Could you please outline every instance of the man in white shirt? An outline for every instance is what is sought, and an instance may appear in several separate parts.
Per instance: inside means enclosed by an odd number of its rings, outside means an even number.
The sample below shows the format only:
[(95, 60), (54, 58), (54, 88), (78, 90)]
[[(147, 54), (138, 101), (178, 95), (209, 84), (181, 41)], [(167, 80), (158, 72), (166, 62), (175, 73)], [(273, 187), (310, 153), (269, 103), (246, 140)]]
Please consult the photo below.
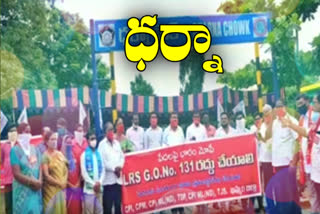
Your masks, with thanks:
[(236, 130), (238, 134), (249, 133), (249, 131), (246, 127), (246, 121), (244, 115), (245, 114), (241, 111), (237, 111), (235, 116), (236, 122)]
[[(194, 112), (193, 115), (193, 122), (192, 124), (188, 126), (186, 133), (186, 142), (201, 141), (207, 139), (207, 131), (205, 127), (205, 126), (200, 123), (200, 113), (198, 112)], [(197, 212), (200, 213), (204, 214), (208, 213), (208, 209), (207, 205), (197, 205)]]
[(224, 137), (231, 136), (237, 134), (236, 130), (230, 126), (230, 122), (228, 113), (224, 112), (222, 112), (220, 116), (221, 123), (221, 127), (218, 128), (216, 133), (215, 137)]
[(285, 106), (283, 102), (279, 100), (276, 103), (275, 110), (276, 114), (276, 118), (273, 123), (272, 128), (272, 165), (274, 168), (274, 175), (269, 183), (270, 189), (268, 185), (266, 192), (268, 207), (268, 213), (301, 213), (301, 209), (299, 206), (299, 198), (296, 181), (296, 169), (297, 157), (295, 153), (296, 141), (298, 137), (297, 133), (291, 129), (283, 125), (283, 120), (289, 120), (293, 123), (297, 125), (298, 121), (287, 113)]
[[(220, 115), (221, 127), (220, 127), (217, 129), (215, 137), (229, 137), (235, 135), (239, 134), (238, 133), (235, 129), (230, 126), (230, 119), (228, 113), (224, 112), (223, 111)], [(247, 207), (248, 203), (246, 202), (249, 200), (245, 199), (241, 199), (243, 200), (236, 200), (224, 202), (218, 202), (216, 205), (216, 203), (212, 206), (219, 207), (218, 209), (222, 209), (222, 210), (226, 209), (226, 210), (231, 212), (232, 208), (232, 207), (236, 206), (240, 203), (243, 208), (245, 213), (247, 213)]]
[(176, 113), (172, 113), (170, 117), (170, 125), (164, 130), (163, 137), (163, 147), (176, 145), (183, 144), (185, 141), (184, 134), (182, 128), (177, 124), (179, 123), (178, 118), (178, 114)]
[(120, 143), (114, 139), (113, 133), (113, 127), (112, 123), (108, 122), (105, 127), (105, 132), (106, 136), (99, 144), (98, 151), (100, 152), (104, 165), (105, 175), (102, 183), (104, 187), (103, 192), (103, 205), (104, 213), (112, 214), (112, 207), (115, 206), (115, 214), (121, 214), (121, 185), (122, 183), (120, 177), (121, 171), (124, 164), (124, 155), (121, 148)]
[[(265, 104), (262, 111), (263, 111), (263, 122), (260, 113), (255, 114), (255, 125), (251, 127), (251, 131), (256, 133), (259, 145), (258, 154), (262, 184), (263, 191), (264, 195), (269, 182), (273, 175), (272, 158), (272, 129), (273, 119), (272, 108), (269, 104)], [(259, 202), (259, 210), (263, 209), (263, 204), (260, 204), (263, 201), (257, 201)]]
[(206, 139), (207, 137), (206, 128), (200, 122), (200, 113), (198, 112), (194, 112), (193, 115), (193, 122), (192, 124), (188, 126), (186, 133), (186, 140), (187, 142), (198, 141), (202, 141)]
[(139, 116), (138, 114), (134, 114), (132, 118), (132, 126), (126, 131), (126, 135), (127, 139), (134, 143), (134, 151), (139, 151), (143, 150), (144, 147), (143, 142), (144, 134), (144, 130), (143, 128), (139, 126)]
[[(301, 140), (305, 139), (306, 143), (305, 148), (301, 148), (305, 150), (305, 154), (303, 157), (305, 165), (307, 168), (306, 173), (309, 169), (310, 176), (306, 175), (306, 187), (311, 193), (309, 197), (310, 198), (311, 210), (312, 213), (320, 213), (320, 152), (320, 145), (319, 141), (320, 137), (320, 115), (319, 117), (320, 109), (320, 93), (314, 97), (313, 100), (314, 105), (312, 109), (313, 111), (309, 115), (307, 120), (309, 125), (307, 127), (303, 126), (298, 126), (289, 120), (283, 120), (283, 125), (288, 127), (300, 134), (303, 138)], [(297, 102), (297, 107), (299, 106)], [(296, 101), (299, 102), (299, 100)]]
[(163, 133), (162, 128), (158, 126), (158, 118), (156, 113), (151, 113), (150, 120), (150, 126), (147, 130), (144, 135), (144, 148), (145, 150), (148, 149), (158, 148), (162, 146), (162, 137)]
[[(177, 124), (179, 124), (178, 115), (177, 113), (171, 113), (170, 120), (170, 124), (165, 130), (163, 136), (163, 147), (176, 145), (182, 144), (185, 142), (184, 135), (182, 128)], [(175, 213), (184, 214), (184, 208), (182, 207), (178, 208), (171, 209), (172, 214), (177, 214)]]
[(96, 148), (97, 143), (96, 138), (94, 132), (89, 132), (88, 137), (89, 145), (86, 149), (81, 156), (81, 172), (84, 182), (84, 190), (83, 188), (84, 196), (84, 214), (103, 214), (102, 199), (102, 183), (105, 173), (105, 171), (103, 163), (102, 158), (99, 152)]

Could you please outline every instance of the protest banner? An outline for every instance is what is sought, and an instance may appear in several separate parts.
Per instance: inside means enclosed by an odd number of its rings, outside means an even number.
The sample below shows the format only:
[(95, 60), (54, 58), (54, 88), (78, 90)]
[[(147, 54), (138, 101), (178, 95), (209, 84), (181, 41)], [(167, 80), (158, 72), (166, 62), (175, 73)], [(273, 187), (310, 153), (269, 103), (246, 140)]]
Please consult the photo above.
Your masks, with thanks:
[(261, 195), (260, 176), (257, 155), (257, 148), (256, 139), (253, 134), (247, 134), (221, 139), (213, 139), (202, 142), (186, 143), (181, 145), (164, 148), (142, 152), (127, 154), (125, 160), (122, 177), (123, 184), (122, 191), (122, 203), (123, 213), (127, 214), (140, 213), (145, 213), (185, 206), (190, 206), (214, 202), (245, 198)]

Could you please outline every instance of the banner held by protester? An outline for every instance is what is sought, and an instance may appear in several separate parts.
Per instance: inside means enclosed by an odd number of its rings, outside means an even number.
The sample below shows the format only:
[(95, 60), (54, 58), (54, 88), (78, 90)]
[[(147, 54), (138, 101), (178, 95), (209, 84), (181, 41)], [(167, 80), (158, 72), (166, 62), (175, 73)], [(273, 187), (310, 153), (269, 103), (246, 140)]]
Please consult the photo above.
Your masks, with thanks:
[(246, 198), (261, 195), (259, 172), (259, 168), (257, 154), (256, 140), (254, 134), (249, 134), (222, 139), (217, 139), (187, 144), (160, 149), (126, 155), (125, 165), (123, 169), (123, 182), (122, 199), (123, 213), (127, 214), (136, 213), (144, 213), (168, 209), (176, 207), (196, 205), (228, 200)]

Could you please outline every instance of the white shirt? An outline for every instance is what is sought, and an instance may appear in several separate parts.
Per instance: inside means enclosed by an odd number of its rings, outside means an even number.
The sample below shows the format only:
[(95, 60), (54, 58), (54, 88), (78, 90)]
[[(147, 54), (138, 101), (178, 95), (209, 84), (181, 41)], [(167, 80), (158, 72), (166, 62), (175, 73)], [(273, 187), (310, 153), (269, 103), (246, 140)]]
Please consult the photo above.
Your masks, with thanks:
[[(272, 164), (274, 167), (285, 166), (289, 165), (293, 157), (295, 142), (298, 137), (297, 133), (291, 129), (287, 127), (282, 127), (282, 125), (281, 121), (277, 118), (273, 123), (272, 132)], [(298, 121), (294, 118), (287, 114), (286, 114), (285, 118), (286, 117), (291, 120), (294, 124), (298, 125)]]
[(90, 177), (87, 171), (86, 166), (85, 152), (82, 153), (81, 158), (81, 174), (85, 182), (84, 183), (84, 193), (90, 194), (94, 194), (95, 193), (93, 189), (89, 188), (88, 189), (88, 185), (94, 186), (96, 182), (99, 182), (101, 185), (101, 193), (102, 191), (102, 184), (105, 174), (105, 173), (102, 157), (100, 154), (102, 165), (102, 170), (101, 175), (99, 178), (98, 163), (96, 153), (100, 151), (95, 150), (95, 152), (92, 152), (93, 156), (92, 160), (93, 162), (93, 179)]
[(236, 129), (237, 134), (243, 134), (248, 133), (251, 131), (246, 128), (243, 129)]
[[(308, 145), (308, 140), (306, 137), (302, 137), (301, 142), (301, 148), (303, 156), (304, 162), (304, 168), (306, 173), (309, 174), (310, 174), (311, 170), (311, 165), (307, 163), (306, 157)], [(309, 132), (311, 127), (309, 127), (309, 112), (311, 110), (308, 110), (308, 112), (304, 115), (300, 116), (303, 118), (303, 128), (305, 128), (307, 132)], [(312, 124), (314, 124), (318, 121), (315, 120), (319, 117), (319, 113), (317, 112), (312, 111), (311, 116)]]
[(171, 129), (171, 128), (170, 124), (165, 130), (163, 136), (163, 146), (169, 146), (183, 144), (185, 140), (183, 131), (181, 127), (179, 125), (175, 131)]
[(138, 126), (136, 130), (135, 130), (132, 125), (126, 132), (126, 136), (132, 143), (133, 141), (134, 147), (134, 151), (139, 151), (143, 150), (143, 146), (144, 130), (142, 127)]
[(163, 132), (162, 128), (158, 127), (155, 129), (154, 129), (151, 127), (149, 127), (145, 133), (144, 136), (144, 149), (147, 149), (158, 148), (162, 146), (162, 142)]
[[(259, 159), (260, 162), (264, 162), (271, 163), (272, 161), (272, 137), (265, 142), (259, 141), (258, 140), (259, 148), (258, 152), (259, 151), (258, 155)], [(262, 123), (260, 128), (259, 132), (262, 138), (265, 138), (267, 127), (265, 123)], [(254, 129), (258, 129), (254, 125), (251, 129), (251, 131), (254, 131)]]
[[(193, 123), (189, 126), (188, 127), (186, 133), (186, 140), (187, 142), (198, 141), (202, 141), (206, 139), (207, 138), (207, 134), (206, 129), (204, 125), (200, 124), (197, 126)], [(192, 138), (195, 138), (195, 140), (192, 140)]]
[(115, 173), (115, 168), (120, 167), (122, 168), (124, 164), (124, 155), (121, 148), (120, 144), (118, 141), (114, 140), (113, 144), (112, 144), (105, 138), (99, 143), (98, 150), (100, 153), (104, 165), (105, 171), (105, 175), (102, 184), (105, 185), (110, 185), (118, 183), (118, 184), (122, 184), (121, 178), (118, 178)]
[(236, 130), (230, 126), (229, 125), (228, 133), (226, 133), (224, 129), (222, 128), (224, 127), (220, 127), (217, 129), (215, 137), (225, 137), (232, 136), (238, 134)]

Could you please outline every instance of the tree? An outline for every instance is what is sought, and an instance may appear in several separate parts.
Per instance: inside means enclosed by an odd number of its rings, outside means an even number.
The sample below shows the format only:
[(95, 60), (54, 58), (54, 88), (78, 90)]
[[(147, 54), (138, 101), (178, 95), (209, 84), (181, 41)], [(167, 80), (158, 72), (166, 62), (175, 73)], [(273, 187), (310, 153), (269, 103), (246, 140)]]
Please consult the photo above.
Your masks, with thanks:
[(150, 84), (145, 80), (143, 78), (141, 74), (140, 74), (135, 77), (135, 80), (130, 82), (131, 94), (134, 95), (146, 96), (150, 96), (154, 95), (154, 90), (151, 84)]
[(181, 85), (180, 90), (180, 94), (187, 94), (198, 93), (202, 91), (202, 87), (204, 79), (205, 72), (202, 68), (202, 64), (204, 60), (204, 56), (203, 54), (199, 54), (192, 50), (186, 59), (180, 62), (180, 67), (179, 78)]
[[(2, 0), (1, 3), (1, 79), (6, 83), (3, 85), (1, 80), (1, 110), (7, 115), (11, 115), (12, 103), (11, 99), (2, 95), (2, 92), (10, 96), (13, 88), (40, 89), (89, 86), (91, 88), (92, 80), (90, 41), (87, 28), (79, 15), (66, 13), (54, 8), (53, 3), (50, 8), (47, 1), (39, 0), (30, 0), (26, 1), (16, 0)], [(109, 71), (103, 62), (101, 57), (97, 56), (97, 60), (98, 78), (106, 80), (99, 82), (99, 88), (107, 90), (110, 88), (110, 80), (105, 78)]]
[(15, 0), (2, 0), (1, 17), (1, 49), (4, 50), (13, 55), (22, 63), (24, 80), (20, 87), (29, 88), (40, 87), (38, 88), (53, 87), (57, 85), (53, 74), (50, 69), (46, 59), (46, 54), (42, 48), (43, 44), (48, 44), (48, 39), (50, 35), (50, 29), (48, 29), (48, 18), (47, 14), (51, 11), (47, 7), (44, 1), (38, 0), (23, 1)]
[[(238, 13), (259, 12), (272, 11), (273, 17), (271, 21), (273, 26), (273, 31), (270, 32), (266, 42), (270, 44), (273, 54), (276, 60), (280, 83), (281, 87), (286, 87), (295, 86), (297, 92), (303, 82), (304, 75), (310, 75), (313, 73), (311, 64), (316, 64), (319, 59), (310, 61), (310, 53), (302, 53), (301, 55), (297, 56), (295, 48), (295, 38), (292, 36), (295, 29), (299, 27), (302, 21), (309, 19), (313, 19), (313, 14), (317, 9), (320, 4), (320, 0), (309, 0), (305, 1), (291, 0), (285, 0), (278, 5), (276, 5), (274, 0), (262, 0), (254, 1), (233, 0), (223, 3), (218, 10), (227, 13)], [(306, 73), (301, 72), (302, 68), (305, 68)], [(266, 82), (263, 77), (263, 84)], [(312, 9), (308, 8), (312, 5)], [(305, 67), (302, 65), (308, 65)]]
[[(256, 65), (254, 61), (251, 61), (250, 63), (246, 65), (242, 68), (234, 72), (227, 72), (226, 70), (224, 74), (219, 76), (217, 80), (218, 83), (226, 84), (232, 88), (237, 89), (249, 88), (250, 87), (256, 85)], [(272, 73), (268, 70), (262, 70), (263, 90), (264, 93), (271, 92), (273, 88), (272, 87)], [(259, 64), (261, 64), (261, 68), (267, 68), (271, 66), (271, 63), (268, 61), (264, 61)]]
[[(15, 56), (21, 63), (24, 71), (23, 73), (24, 79), (23, 84), (18, 87), (31, 88), (80, 87), (86, 85), (91, 87), (91, 79), (92, 75), (91, 66), (91, 57), (90, 44), (88, 30), (79, 15), (66, 13), (62, 12), (55, 8), (49, 8), (45, 1), (39, 0), (22, 1), (2, 0), (1, 21), (1, 49)], [(107, 68), (98, 56), (97, 63), (99, 77), (105, 78), (108, 72)], [(108, 84), (103, 84), (103, 88), (108, 89)]]
[[(48, 63), (50, 66), (50, 70), (55, 74), (58, 85), (59, 88), (74, 87), (85, 86), (83, 85), (91, 86), (92, 79), (91, 60), (91, 49), (89, 41), (88, 29), (84, 24), (82, 19), (76, 14), (75, 15), (62, 12), (55, 8), (52, 8), (49, 19), (50, 27), (52, 31), (50, 43), (42, 47), (46, 50)], [(101, 58), (97, 58), (97, 65), (99, 78), (105, 78), (108, 72), (107, 67), (101, 62)], [(110, 84), (100, 84), (103, 89), (109, 89)]]

